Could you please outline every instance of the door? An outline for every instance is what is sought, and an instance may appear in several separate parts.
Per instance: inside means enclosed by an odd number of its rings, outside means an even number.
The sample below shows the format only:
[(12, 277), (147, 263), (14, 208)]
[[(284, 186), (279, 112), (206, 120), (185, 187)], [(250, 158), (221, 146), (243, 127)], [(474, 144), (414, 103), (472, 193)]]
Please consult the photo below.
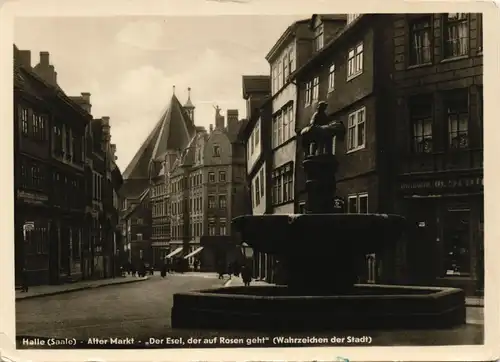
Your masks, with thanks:
[(451, 207), (446, 210), (444, 217), (443, 234), (443, 273), (445, 277), (470, 276), (471, 271), (470, 254), (471, 235), (470, 220), (470, 208), (463, 208)]

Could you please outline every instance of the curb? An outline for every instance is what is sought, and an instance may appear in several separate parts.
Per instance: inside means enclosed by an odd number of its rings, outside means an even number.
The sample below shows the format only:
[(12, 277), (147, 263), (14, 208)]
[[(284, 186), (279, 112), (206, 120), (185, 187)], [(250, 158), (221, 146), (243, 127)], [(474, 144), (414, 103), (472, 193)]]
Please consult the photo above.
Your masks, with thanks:
[(16, 298), (16, 302), (28, 299), (40, 298), (43, 297), (69, 293), (79, 291), (104, 287), (109, 286), (126, 284), (148, 280), (147, 276), (143, 278), (137, 278), (132, 280), (128, 280), (120, 283), (105, 283), (97, 285), (90, 285), (69, 289), (50, 292), (39, 294), (28, 296)]

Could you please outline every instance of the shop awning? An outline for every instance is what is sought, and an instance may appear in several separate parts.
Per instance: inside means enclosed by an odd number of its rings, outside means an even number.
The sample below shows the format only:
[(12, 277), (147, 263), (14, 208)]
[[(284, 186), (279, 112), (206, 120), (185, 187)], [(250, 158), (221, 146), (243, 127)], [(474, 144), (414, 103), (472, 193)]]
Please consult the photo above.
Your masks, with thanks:
[(165, 259), (170, 258), (180, 253), (181, 252), (182, 252), (183, 247), (180, 247), (176, 249), (172, 252), (166, 256), (165, 255)]
[(186, 259), (187, 259), (194, 256), (202, 251), (204, 247), (199, 247), (199, 248), (190, 253), (183, 258)]

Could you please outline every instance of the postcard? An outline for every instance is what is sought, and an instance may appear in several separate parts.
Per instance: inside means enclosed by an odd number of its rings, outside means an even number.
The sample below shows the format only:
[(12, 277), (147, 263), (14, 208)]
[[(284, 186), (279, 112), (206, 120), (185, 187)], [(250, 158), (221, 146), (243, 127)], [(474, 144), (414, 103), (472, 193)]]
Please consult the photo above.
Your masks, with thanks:
[[(494, 167), (484, 151), (493, 144), (495, 122), (484, 123), (485, 113), (495, 102), (498, 55), (494, 51), (494, 5), (482, 3), (438, 4), (387, 2), (366, 6), (290, 1), (246, 1), (56, 2), (17, 2), (2, 6), (2, 113), (9, 125), (2, 134), (2, 156), (6, 164), (2, 225), (4, 243), (2, 283), (7, 301), (3, 307), (2, 354), (12, 360), (204, 360), (490, 360), (498, 357), (498, 296), (496, 256)], [(485, 192), (485, 168), (491, 171)]]

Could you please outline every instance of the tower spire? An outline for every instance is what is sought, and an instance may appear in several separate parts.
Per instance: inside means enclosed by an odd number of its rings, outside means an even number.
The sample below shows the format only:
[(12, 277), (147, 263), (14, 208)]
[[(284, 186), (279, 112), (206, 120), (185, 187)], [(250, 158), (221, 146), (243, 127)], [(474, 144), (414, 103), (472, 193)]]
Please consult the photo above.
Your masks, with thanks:
[(191, 87), (188, 87), (188, 101), (192, 100), (191, 99), (190, 97), (191, 93)]
[(173, 95), (175, 95), (175, 85), (173, 85)]
[(191, 87), (188, 87), (188, 98), (184, 106), (183, 107), (186, 111), (190, 119), (194, 122), (194, 111), (195, 107), (192, 102), (191, 99)]

